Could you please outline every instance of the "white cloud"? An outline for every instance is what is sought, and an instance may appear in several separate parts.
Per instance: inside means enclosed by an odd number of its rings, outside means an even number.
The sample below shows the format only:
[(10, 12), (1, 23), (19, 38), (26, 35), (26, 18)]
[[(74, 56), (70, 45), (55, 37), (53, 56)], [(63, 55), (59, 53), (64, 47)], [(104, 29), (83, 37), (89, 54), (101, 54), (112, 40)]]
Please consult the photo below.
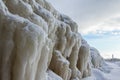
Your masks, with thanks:
[(97, 25), (86, 28), (84, 31), (81, 32), (84, 34), (88, 34), (92, 32), (93, 33), (102, 33), (106, 32), (111, 31), (113, 34), (119, 34), (120, 32), (112, 32), (113, 31), (118, 30), (116, 31), (120, 31), (120, 17), (118, 16), (119, 17), (112, 18), (97, 24)]
[(112, 32), (113, 35), (120, 35), (120, 32)]

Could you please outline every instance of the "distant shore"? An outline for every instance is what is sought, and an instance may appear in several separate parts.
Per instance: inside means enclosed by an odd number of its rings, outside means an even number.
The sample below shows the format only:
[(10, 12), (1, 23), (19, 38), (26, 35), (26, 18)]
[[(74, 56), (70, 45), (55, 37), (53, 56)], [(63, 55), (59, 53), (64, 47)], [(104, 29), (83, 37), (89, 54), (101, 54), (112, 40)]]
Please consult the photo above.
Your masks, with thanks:
[(106, 59), (105, 60), (105, 61), (114, 62), (120, 61), (120, 59), (118, 58), (108, 58)]

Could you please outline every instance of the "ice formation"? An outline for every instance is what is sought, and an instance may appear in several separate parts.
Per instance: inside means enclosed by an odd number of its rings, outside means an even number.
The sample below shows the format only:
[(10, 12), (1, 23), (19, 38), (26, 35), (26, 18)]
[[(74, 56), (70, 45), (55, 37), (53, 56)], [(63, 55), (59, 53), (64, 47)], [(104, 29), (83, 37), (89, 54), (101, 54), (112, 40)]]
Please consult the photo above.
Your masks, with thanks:
[[(59, 12), (52, 7), (50, 3), (49, 3), (45, 0), (0, 0), (0, 80), (81, 80), (81, 78), (89, 76), (91, 73), (91, 69), (89, 60), (90, 54), (90, 48), (86, 41), (81, 37), (80, 33), (78, 33), (78, 27), (76, 23), (67, 16), (59, 13)], [(93, 65), (96, 67), (100, 65), (99, 63), (94, 62), (95, 56), (92, 57)]]
[(106, 64), (105, 63), (104, 59), (102, 58), (99, 52), (96, 48), (92, 47), (90, 49), (91, 58), (91, 62), (94, 68), (98, 68), (103, 66), (102, 65)]

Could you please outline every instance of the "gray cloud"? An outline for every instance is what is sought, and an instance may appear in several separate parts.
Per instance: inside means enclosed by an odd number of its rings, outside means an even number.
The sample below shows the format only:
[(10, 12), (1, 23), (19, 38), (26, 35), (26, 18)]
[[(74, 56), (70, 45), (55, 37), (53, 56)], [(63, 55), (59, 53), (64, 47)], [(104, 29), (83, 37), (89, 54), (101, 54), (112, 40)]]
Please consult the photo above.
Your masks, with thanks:
[(63, 13), (69, 16), (74, 20), (77, 22), (80, 27), (79, 28), (80, 31), (85, 32), (90, 31), (86, 29), (92, 28), (90, 30), (94, 29), (98, 29), (96, 28), (101, 26), (96, 26), (102, 24), (107, 21), (109, 21), (114, 18), (117, 18), (117, 16), (120, 16), (120, 0), (48, 0), (49, 2), (53, 4), (53, 7), (54, 5), (56, 9), (62, 13)]

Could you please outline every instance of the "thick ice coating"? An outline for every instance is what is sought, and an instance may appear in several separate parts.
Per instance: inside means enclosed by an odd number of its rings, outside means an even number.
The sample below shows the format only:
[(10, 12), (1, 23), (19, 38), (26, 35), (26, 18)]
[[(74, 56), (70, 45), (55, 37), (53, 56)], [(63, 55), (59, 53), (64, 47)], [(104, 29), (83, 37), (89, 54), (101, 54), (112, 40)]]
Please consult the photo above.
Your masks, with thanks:
[[(78, 27), (76, 23), (67, 16), (62, 14), (61, 14), (51, 6), (51, 4), (44, 0), (0, 0), (0, 80), (81, 80), (81, 78), (85, 77), (90, 75), (90, 64), (89, 66), (90, 48), (86, 41), (85, 43), (81, 36), (78, 32)], [(95, 67), (99, 66), (100, 65), (93, 61), (93, 63)], [(92, 60), (95, 59), (93, 55)]]

